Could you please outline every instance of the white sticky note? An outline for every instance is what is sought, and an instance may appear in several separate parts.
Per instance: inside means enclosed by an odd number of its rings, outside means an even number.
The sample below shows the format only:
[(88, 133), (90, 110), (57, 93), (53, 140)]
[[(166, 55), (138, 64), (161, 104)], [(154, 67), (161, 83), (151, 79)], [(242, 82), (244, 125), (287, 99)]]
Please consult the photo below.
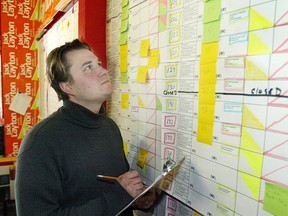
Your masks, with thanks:
[(10, 105), (9, 110), (13, 111), (22, 115), (26, 115), (25, 114), (29, 106), (32, 99), (32, 97), (22, 93), (17, 93), (13, 98), (12, 103)]

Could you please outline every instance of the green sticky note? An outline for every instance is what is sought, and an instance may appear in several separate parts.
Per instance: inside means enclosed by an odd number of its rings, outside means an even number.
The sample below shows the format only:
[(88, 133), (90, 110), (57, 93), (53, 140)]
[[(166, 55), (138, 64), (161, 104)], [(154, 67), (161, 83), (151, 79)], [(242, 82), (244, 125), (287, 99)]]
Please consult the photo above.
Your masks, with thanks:
[(128, 18), (129, 16), (129, 5), (126, 6), (122, 8), (122, 13), (121, 20), (124, 20)]
[(121, 74), (120, 72), (121, 79), (120, 77), (121, 81), (120, 80), (121, 84), (125, 84), (128, 83), (128, 77), (127, 72), (122, 72)]
[(125, 7), (129, 2), (129, 0), (122, 0), (122, 7)]
[(122, 45), (127, 43), (128, 31), (124, 31), (126, 32), (121, 32), (120, 34), (119, 45)]
[(121, 22), (121, 28), (120, 32), (123, 32), (127, 31), (128, 27), (128, 24), (129, 20), (127, 19), (123, 20)]
[(216, 20), (218, 21), (215, 21), (207, 23), (204, 24), (203, 36), (202, 43), (206, 43), (215, 42), (219, 40), (220, 28), (220, 20)]
[(287, 216), (288, 208), (288, 201), (287, 203), (288, 197), (288, 188), (274, 184), (267, 182), (265, 184), (265, 190), (263, 208), (264, 210), (274, 215), (281, 216)]
[(221, 4), (221, 0), (212, 0), (205, 2), (204, 8), (204, 12), (203, 23), (206, 23), (218, 20), (220, 19)]

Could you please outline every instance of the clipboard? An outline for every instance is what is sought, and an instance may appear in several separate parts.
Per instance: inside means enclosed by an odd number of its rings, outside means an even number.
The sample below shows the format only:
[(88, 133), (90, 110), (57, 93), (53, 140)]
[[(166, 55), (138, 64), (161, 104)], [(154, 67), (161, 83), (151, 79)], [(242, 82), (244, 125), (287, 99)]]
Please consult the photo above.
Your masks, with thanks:
[(171, 172), (181, 165), (182, 165), (183, 161), (184, 163), (185, 157), (183, 157), (180, 161), (176, 163), (176, 162), (169, 158), (168, 158), (164, 164), (162, 172), (157, 176), (152, 184), (151, 184), (142, 192), (136, 197), (128, 204), (119, 212), (118, 212), (116, 216), (118, 216), (122, 213), (129, 207), (139, 198), (149, 191), (149, 190), (155, 186)]

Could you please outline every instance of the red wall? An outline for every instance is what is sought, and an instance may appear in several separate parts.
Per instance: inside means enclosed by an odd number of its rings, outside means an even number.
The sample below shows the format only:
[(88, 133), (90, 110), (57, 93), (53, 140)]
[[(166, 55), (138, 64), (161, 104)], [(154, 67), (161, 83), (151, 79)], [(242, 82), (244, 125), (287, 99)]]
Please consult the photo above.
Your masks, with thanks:
[(95, 53), (100, 59), (102, 61), (102, 65), (105, 69), (107, 67), (106, 60), (106, 0), (79, 0), (79, 40), (87, 42), (91, 46)]
[[(38, 105), (39, 85), (37, 69), (38, 65), (37, 55), (36, 36), (37, 29), (40, 24), (34, 15), (37, 12), (36, 1), (16, 0), (15, 1), (1, 0), (1, 46), (2, 48), (1, 53), (2, 63), (1, 61), (2, 86), (3, 98), (2, 96), (5, 140), (5, 156), (17, 156), (20, 144), (23, 138), (31, 128), (35, 124), (38, 122), (39, 109)], [(8, 109), (9, 108), (15, 95), (21, 92), (32, 97), (32, 101), (25, 115), (22, 115)]]
[[(37, 50), (33, 45), (38, 27), (47, 29), (56, 22), (58, 18), (62, 16), (63, 12), (51, 11), (60, 0), (53, 0), (50, 6), (51, 9), (45, 11), (45, 16), (41, 23), (34, 19), (33, 11), (37, 9), (35, 1), (29, 0), (30, 6), (33, 10), (27, 10), (31, 13), (27, 14), (21, 12), (19, 4), (24, 4), (25, 0), (10, 1), (5, 0), (1, 2), (1, 31), (2, 65), (3, 103), (3, 108), (5, 124), (5, 156), (17, 156), (22, 139), (32, 126), (37, 123), (39, 112), (37, 98), (39, 88), (39, 84), (37, 75)], [(106, 0), (79, 0), (79, 39), (88, 43), (94, 51), (97, 56), (101, 59), (103, 67), (107, 68), (106, 59)], [(33, 97), (30, 107), (25, 116), (16, 113), (9, 110), (12, 99), (17, 92), (25, 93)], [(29, 74), (23, 71), (23, 65), (29, 65)], [(15, 68), (15, 73), (11, 73), (11, 68), (7, 70), (7, 65)], [(22, 37), (18, 37), (21, 32), (25, 37), (24, 43)], [(28, 34), (23, 28), (29, 26)], [(8, 6), (10, 5), (16, 10), (9, 10)], [(34, 61), (29, 61), (29, 56)], [(50, 25), (44, 24), (50, 22)], [(15, 20), (15, 15), (18, 18)], [(27, 91), (27, 85), (29, 88)]]

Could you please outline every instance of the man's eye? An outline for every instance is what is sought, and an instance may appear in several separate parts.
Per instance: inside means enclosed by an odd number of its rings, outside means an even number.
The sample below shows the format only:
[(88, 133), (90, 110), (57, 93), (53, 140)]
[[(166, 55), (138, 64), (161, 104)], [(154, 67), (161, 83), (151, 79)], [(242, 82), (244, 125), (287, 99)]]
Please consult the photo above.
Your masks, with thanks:
[(92, 68), (91, 64), (90, 66), (89, 64), (88, 66), (83, 69), (86, 70), (91, 70)]
[(101, 68), (102, 64), (102, 63), (99, 59), (98, 63), (98, 67), (99, 65)]

